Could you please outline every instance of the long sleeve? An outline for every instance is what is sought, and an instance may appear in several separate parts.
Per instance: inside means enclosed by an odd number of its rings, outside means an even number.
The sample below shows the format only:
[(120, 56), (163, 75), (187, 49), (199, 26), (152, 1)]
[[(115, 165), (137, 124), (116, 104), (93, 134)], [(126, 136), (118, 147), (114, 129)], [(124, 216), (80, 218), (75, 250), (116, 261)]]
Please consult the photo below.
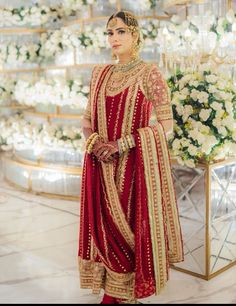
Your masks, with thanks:
[(173, 115), (170, 100), (170, 94), (168, 86), (160, 71), (156, 65), (152, 65), (152, 67), (150, 70), (148, 77), (146, 81), (146, 86), (147, 96), (148, 100), (152, 101), (156, 116), (157, 121), (168, 120), (169, 120), (173, 119)]
[(85, 111), (84, 110), (83, 119), (85, 119), (91, 121), (91, 98), (92, 84), (93, 82), (92, 81), (95, 68), (94, 68), (91, 75), (90, 86), (89, 84), (90, 89), (89, 92), (88, 99)]
[[(86, 108), (83, 114), (83, 119), (85, 119), (91, 121), (91, 105), (90, 92), (89, 94), (87, 103)], [(89, 87), (91, 88), (91, 86)], [(91, 89), (90, 90), (91, 93)]]

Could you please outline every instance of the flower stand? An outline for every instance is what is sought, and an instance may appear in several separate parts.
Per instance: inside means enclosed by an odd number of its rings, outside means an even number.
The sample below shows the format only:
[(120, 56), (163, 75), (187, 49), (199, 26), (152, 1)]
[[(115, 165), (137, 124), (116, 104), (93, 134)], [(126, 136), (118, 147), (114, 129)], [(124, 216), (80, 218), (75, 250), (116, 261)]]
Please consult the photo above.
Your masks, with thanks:
[(174, 269), (208, 280), (216, 276), (236, 264), (236, 159), (228, 159), (228, 160), (217, 162), (210, 164), (200, 164), (195, 168), (191, 168), (179, 165), (175, 160), (172, 160), (172, 168), (182, 231), (183, 237), (185, 258), (184, 262), (172, 265)]

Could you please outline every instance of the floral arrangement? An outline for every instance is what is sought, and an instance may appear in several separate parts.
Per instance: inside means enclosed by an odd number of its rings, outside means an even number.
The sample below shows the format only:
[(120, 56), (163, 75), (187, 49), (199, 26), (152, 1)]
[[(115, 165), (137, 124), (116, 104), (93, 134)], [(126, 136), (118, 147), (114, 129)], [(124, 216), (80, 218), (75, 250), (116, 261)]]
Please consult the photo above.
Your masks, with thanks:
[(95, 4), (96, 0), (63, 0), (63, 9), (66, 15), (70, 15), (74, 12), (80, 10), (81, 10), (86, 6)]
[(156, 38), (157, 38), (158, 32), (158, 28), (160, 27), (160, 23), (158, 20), (154, 20), (152, 21), (148, 21), (141, 25), (141, 29), (142, 37), (145, 42), (145, 45), (152, 45)]
[[(0, 49), (0, 66), (2, 66), (6, 63), (15, 66), (28, 63), (34, 63), (39, 64), (46, 60), (51, 59), (62, 52), (71, 49), (79, 50), (80, 48), (84, 48), (89, 51), (98, 54), (104, 49), (108, 48), (107, 38), (104, 27), (97, 27), (95, 28), (90, 25), (87, 25), (82, 32), (69, 27), (63, 27), (60, 29), (46, 32), (41, 34), (39, 43), (19, 43), (7, 42), (1, 44)], [(157, 38), (159, 21), (151, 21), (142, 25), (141, 30), (146, 45), (151, 45)]]
[(1, 118), (0, 123), (0, 148), (6, 151), (11, 150), (20, 146), (21, 149), (25, 147), (32, 146), (42, 148), (46, 147), (57, 148), (66, 148), (81, 151), (84, 146), (84, 141), (82, 132), (80, 128), (71, 126), (61, 126), (50, 124), (42, 124), (38, 125), (28, 122), (20, 115), (16, 115), (8, 119)]
[(15, 85), (15, 80), (6, 77), (2, 77), (1, 75), (0, 80), (0, 104), (1, 104), (7, 101), (11, 101), (13, 98), (13, 93)]
[(47, 33), (43, 33), (40, 40), (41, 46), (39, 54), (42, 58), (42, 59), (46, 59), (54, 57), (59, 53), (64, 51), (68, 49), (77, 48), (81, 45), (80, 44), (78, 37), (78, 31), (73, 30), (67, 27), (62, 27), (61, 29), (53, 31), (48, 31)]
[(66, 27), (62, 28), (58, 30), (48, 32), (41, 35), (41, 44), (42, 46), (39, 53), (42, 58), (50, 58), (55, 57), (55, 55), (68, 49), (76, 48), (75, 49), (85, 48), (89, 51), (95, 52), (96, 54), (100, 53), (101, 49), (104, 49), (108, 47), (104, 27), (98, 27), (94, 28), (88, 24), (81, 33), (77, 30)]
[(35, 4), (34, 6), (28, 7), (20, 6), (22, 7), (16, 8), (11, 7), (5, 8), (0, 8), (0, 27), (13, 26), (22, 26), (26, 25), (35, 26), (41, 26), (51, 21), (56, 22), (62, 18), (62, 13), (61, 9), (57, 6), (58, 7), (51, 7), (44, 5)]
[(95, 28), (89, 25), (87, 25), (86, 27), (85, 25), (84, 31), (79, 34), (78, 38), (80, 42), (80, 46), (85, 48), (96, 53), (99, 53), (101, 49), (109, 48), (108, 47), (106, 34), (105, 36), (105, 28), (103, 27), (97, 27)]
[(215, 32), (218, 36), (224, 35), (225, 33), (232, 32), (233, 28), (233, 25), (236, 24), (236, 12), (233, 11), (233, 9), (230, 9), (226, 14), (226, 16), (224, 17), (217, 17), (215, 23), (212, 25), (211, 30)]
[(74, 80), (67, 80), (60, 78), (48, 79), (42, 78), (36, 82), (32, 82), (24, 80), (18, 80), (16, 83), (13, 94), (14, 98), (21, 104), (29, 106), (35, 106), (38, 104), (62, 106), (70, 106), (71, 108), (75, 108), (82, 111), (84, 110), (87, 104), (87, 100), (89, 92), (89, 86), (83, 86), (81, 80), (78, 79)]
[(17, 65), (25, 63), (29, 63), (38, 62), (39, 60), (39, 56), (40, 44), (35, 43), (31, 43), (19, 44), (10, 42), (8, 43), (2, 43), (0, 46), (0, 66), (3, 66), (4, 62), (13, 65)]
[(172, 105), (175, 125), (174, 126), (174, 132), (169, 142), (171, 151), (181, 164), (186, 164), (187, 166), (194, 167), (198, 161), (210, 162), (214, 160), (225, 158), (229, 155), (236, 155), (236, 89), (231, 80), (209, 68), (203, 65), (198, 72), (192, 72), (190, 69), (183, 73), (179, 71), (176, 76), (169, 78), (168, 83), (171, 90)]
[(140, 6), (141, 10), (145, 10), (143, 11), (150, 9), (154, 9), (156, 6), (158, 0), (142, 0), (137, 4), (136, 2), (136, 5)]

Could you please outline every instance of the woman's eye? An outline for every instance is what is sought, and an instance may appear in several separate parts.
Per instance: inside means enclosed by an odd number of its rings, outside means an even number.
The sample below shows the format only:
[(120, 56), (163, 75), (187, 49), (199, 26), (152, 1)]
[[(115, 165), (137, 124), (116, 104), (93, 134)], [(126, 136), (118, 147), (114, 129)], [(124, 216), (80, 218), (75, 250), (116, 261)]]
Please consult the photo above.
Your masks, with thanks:
[(107, 35), (108, 36), (112, 36), (114, 34), (112, 32), (108, 32)]
[(119, 30), (118, 33), (120, 34), (124, 34), (126, 32), (123, 30)]

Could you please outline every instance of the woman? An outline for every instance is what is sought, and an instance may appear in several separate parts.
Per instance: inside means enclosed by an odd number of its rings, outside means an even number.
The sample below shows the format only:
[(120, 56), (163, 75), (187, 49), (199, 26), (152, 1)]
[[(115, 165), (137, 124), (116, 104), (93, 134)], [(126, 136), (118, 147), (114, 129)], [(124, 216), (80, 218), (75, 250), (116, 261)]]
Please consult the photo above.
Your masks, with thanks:
[[(122, 11), (111, 16), (107, 24), (108, 41), (119, 62), (114, 65), (99, 65), (94, 68), (91, 81), (89, 102), (84, 116), (83, 125), (84, 134), (87, 140), (83, 172), (81, 195), (81, 211), (79, 251), (79, 260), (81, 288), (92, 288), (94, 293), (99, 293), (102, 287), (105, 293), (101, 304), (135, 303), (136, 299), (158, 294), (165, 284), (168, 278), (168, 271), (170, 263), (178, 262), (183, 260), (182, 239), (172, 180), (165, 134), (172, 131), (172, 115), (167, 86), (161, 74), (156, 65), (143, 62), (138, 56), (138, 51), (141, 43), (138, 23), (134, 15), (126, 11)], [(152, 107), (156, 110), (157, 124), (149, 125)]]

